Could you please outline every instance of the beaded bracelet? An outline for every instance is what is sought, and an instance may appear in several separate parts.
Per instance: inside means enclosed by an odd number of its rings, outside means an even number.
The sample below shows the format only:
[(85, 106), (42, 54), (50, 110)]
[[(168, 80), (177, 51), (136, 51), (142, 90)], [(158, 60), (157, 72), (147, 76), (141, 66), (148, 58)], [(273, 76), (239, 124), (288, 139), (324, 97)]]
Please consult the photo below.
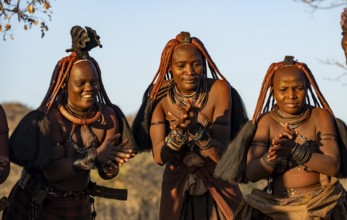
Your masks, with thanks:
[[(200, 140), (195, 142), (198, 146), (199, 146), (200, 150), (205, 150), (210, 148), (211, 147), (212, 139), (210, 135), (206, 132), (207, 140), (201, 139)], [(207, 141), (205, 145), (202, 145), (201, 141)]]
[(178, 130), (171, 130), (169, 134), (166, 136), (165, 141), (166, 145), (171, 149), (175, 151), (179, 151), (183, 145), (187, 142), (188, 138), (188, 133), (180, 133), (176, 131)]
[[(198, 122), (198, 127), (194, 129), (196, 131), (194, 132), (189, 131), (189, 134), (190, 136), (195, 142), (199, 147), (201, 150), (205, 150), (210, 148), (211, 147), (211, 143), (212, 139), (208, 132), (206, 131), (205, 127), (204, 127), (199, 123)], [(203, 141), (207, 141), (205, 145), (202, 145), (200, 142)]]

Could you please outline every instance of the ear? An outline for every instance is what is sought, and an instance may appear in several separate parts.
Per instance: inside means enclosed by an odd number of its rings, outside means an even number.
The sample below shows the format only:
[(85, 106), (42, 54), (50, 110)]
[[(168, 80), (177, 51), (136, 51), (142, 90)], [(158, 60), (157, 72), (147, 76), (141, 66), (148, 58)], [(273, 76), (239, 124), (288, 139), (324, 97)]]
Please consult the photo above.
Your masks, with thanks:
[(274, 89), (272, 85), (270, 88), (270, 93), (275, 99), (274, 94)]

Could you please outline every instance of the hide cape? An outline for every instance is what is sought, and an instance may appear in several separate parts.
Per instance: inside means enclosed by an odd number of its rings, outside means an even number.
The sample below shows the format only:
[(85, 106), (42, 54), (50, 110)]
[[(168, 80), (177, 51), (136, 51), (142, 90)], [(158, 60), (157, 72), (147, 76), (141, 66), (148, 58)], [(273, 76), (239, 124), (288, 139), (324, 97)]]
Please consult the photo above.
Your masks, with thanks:
[[(39, 110), (34, 110), (25, 115), (24, 117), (17, 126), (10, 138), (9, 144), (10, 152), (10, 161), (18, 165), (27, 168), (31, 168), (44, 169), (50, 162), (51, 149), (57, 144), (51, 141), (50, 128), (50, 122), (46, 113)], [(130, 141), (123, 147), (131, 149), (137, 150), (137, 145), (131, 133), (130, 127), (125, 116), (119, 107), (115, 105), (111, 106), (115, 113), (119, 122), (121, 137), (124, 141), (125, 137)]]

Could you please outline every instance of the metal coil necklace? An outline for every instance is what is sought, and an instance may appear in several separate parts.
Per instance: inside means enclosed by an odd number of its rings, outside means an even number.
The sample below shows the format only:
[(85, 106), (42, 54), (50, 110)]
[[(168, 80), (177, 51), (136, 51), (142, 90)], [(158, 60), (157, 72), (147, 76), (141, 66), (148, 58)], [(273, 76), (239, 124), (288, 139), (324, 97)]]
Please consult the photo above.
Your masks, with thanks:
[(184, 94), (180, 91), (179, 90), (173, 80), (170, 84), (167, 95), (169, 102), (173, 107), (177, 108), (177, 105), (180, 105), (181, 107), (185, 107), (188, 105), (187, 100), (189, 99), (191, 103), (195, 106), (198, 104), (201, 104), (201, 109), (206, 105), (207, 101), (207, 84), (205, 80), (201, 78), (199, 85), (194, 92), (188, 94)]
[(309, 107), (305, 107), (305, 110), (300, 114), (296, 116), (290, 117), (285, 116), (280, 110), (278, 106), (276, 105), (270, 112), (270, 114), (274, 120), (275, 120), (281, 124), (283, 127), (287, 122), (290, 129), (294, 129), (298, 127), (306, 121), (306, 119), (308, 119), (311, 113), (311, 109)]
[(101, 108), (100, 104), (96, 104), (91, 110), (86, 112), (76, 111), (71, 108), (68, 104), (64, 105), (58, 105), (59, 112), (68, 120), (78, 125), (87, 125), (93, 123), (99, 119), (101, 115)]

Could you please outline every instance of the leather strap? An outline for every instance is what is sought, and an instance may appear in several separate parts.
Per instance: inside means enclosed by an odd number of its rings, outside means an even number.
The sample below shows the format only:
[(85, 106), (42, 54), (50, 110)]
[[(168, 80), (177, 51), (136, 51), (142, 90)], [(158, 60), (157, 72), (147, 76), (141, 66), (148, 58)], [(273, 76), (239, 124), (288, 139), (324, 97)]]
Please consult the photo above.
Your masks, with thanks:
[(122, 200), (127, 200), (127, 189), (119, 189), (107, 187), (99, 185), (95, 185), (97, 184), (91, 182), (90, 189), (90, 195), (93, 196), (111, 199)]

